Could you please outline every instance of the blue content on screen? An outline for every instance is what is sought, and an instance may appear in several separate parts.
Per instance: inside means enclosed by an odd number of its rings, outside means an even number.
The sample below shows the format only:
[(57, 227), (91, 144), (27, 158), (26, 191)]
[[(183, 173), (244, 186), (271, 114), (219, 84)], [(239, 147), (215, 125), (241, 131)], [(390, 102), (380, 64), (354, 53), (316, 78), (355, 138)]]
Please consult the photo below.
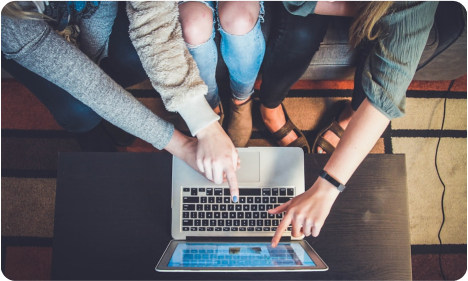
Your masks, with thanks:
[(285, 243), (279, 243), (276, 248), (271, 247), (269, 243), (179, 243), (174, 252), (167, 267), (306, 267), (316, 266), (307, 253), (299, 243)]

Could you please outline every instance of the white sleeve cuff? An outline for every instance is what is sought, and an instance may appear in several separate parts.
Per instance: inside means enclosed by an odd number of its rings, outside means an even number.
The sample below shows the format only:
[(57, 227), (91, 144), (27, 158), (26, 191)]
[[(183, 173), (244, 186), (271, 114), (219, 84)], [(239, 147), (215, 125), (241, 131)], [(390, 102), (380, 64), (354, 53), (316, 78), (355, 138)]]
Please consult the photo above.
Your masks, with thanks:
[(188, 100), (184, 105), (183, 105), (177, 109), (177, 110), (182, 117), (186, 123), (192, 135), (192, 136), (196, 136), (198, 132), (199, 132), (207, 126), (214, 122), (218, 121), (220, 118), (213, 110), (208, 103), (204, 95), (198, 95)]

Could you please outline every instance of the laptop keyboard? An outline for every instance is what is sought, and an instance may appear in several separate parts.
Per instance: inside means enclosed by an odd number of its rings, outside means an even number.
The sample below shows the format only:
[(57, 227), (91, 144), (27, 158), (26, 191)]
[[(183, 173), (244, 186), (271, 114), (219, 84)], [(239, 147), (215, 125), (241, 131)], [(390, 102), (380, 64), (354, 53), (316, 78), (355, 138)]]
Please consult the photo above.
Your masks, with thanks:
[[(277, 228), (283, 217), (283, 213), (274, 215), (267, 212), (270, 209), (275, 208), (288, 201), (294, 197), (294, 188), (239, 188), (239, 199), (238, 203), (232, 203), (229, 188), (208, 188), (184, 187), (182, 194), (183, 198), (182, 209), (182, 231), (200, 231), (205, 232), (228, 231), (276, 231)], [(286, 230), (291, 231), (291, 226)]]

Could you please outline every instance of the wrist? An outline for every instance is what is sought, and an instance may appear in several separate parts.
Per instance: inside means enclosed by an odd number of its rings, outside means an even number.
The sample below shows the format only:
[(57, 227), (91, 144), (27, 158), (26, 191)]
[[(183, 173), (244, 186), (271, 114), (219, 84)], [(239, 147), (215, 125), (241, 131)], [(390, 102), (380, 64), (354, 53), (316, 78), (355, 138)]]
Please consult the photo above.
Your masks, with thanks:
[(186, 149), (190, 142), (190, 138), (183, 134), (177, 130), (174, 130), (173, 136), (169, 142), (169, 143), (163, 148), (172, 154), (180, 158), (182, 158), (180, 156), (184, 154)]
[(211, 136), (211, 138), (213, 134), (220, 131), (222, 129), (219, 123), (217, 122), (212, 122), (212, 123), (208, 125), (199, 131), (196, 135), (197, 138), (199, 139), (203, 139)]
[(319, 176), (316, 181), (316, 184), (319, 189), (327, 195), (327, 197), (331, 197), (335, 199), (336, 199), (341, 192), (332, 184), (328, 181)]
[(334, 177), (324, 170), (320, 171), (318, 176), (327, 181), (331, 184), (336, 187), (338, 191), (343, 192), (346, 187), (346, 186), (336, 179)]

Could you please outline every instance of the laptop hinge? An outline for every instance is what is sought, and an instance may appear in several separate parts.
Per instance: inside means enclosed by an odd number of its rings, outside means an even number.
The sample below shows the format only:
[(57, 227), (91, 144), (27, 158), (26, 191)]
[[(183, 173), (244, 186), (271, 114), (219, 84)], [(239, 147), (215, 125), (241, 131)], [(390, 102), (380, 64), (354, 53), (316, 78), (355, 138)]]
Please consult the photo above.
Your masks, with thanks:
[[(234, 242), (269, 242), (271, 241), (271, 237), (214, 237), (192, 236), (187, 236), (185, 241), (192, 241), (199, 242), (197, 241), (210, 242), (227, 242), (225, 241)], [(291, 237), (283, 237), (279, 240), (282, 242), (286, 242), (291, 241)]]

